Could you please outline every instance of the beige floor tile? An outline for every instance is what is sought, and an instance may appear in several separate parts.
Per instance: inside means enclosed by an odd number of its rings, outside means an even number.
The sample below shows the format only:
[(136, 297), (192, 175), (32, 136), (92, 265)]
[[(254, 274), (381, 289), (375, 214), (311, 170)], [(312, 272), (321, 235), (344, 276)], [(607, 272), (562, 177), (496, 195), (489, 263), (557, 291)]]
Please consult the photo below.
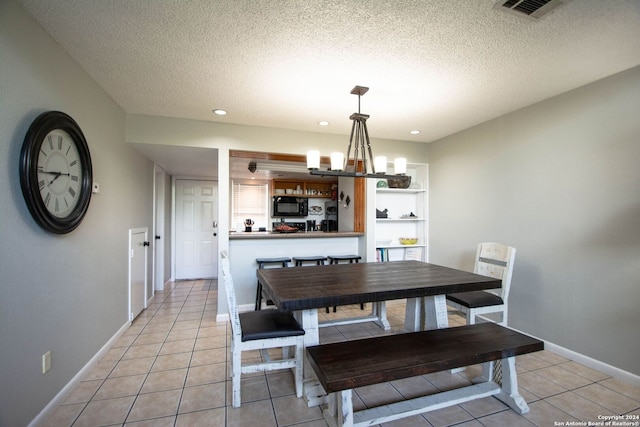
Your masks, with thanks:
[(227, 379), (226, 362), (218, 363), (195, 366), (189, 368), (185, 386), (189, 387), (192, 386), (224, 381)]
[(226, 421), (226, 409), (222, 407), (212, 409), (188, 413), (183, 414), (179, 414), (176, 420), (175, 427), (195, 427), (200, 426), (204, 427), (213, 426), (224, 426)]
[(572, 391), (569, 391), (546, 399), (547, 402), (569, 414), (580, 421), (585, 422), (591, 421), (592, 422), (598, 421), (598, 415), (610, 415), (611, 411), (599, 405), (594, 402), (584, 398)]
[(65, 399), (64, 404), (67, 405), (77, 403), (85, 403), (90, 401), (93, 397), (105, 380), (99, 380), (83, 381), (78, 384)]
[(188, 340), (168, 341), (163, 344), (159, 354), (162, 355), (187, 352), (192, 352), (195, 344), (195, 339), (186, 339)]
[(587, 385), (592, 382), (581, 376), (574, 374), (569, 371), (564, 369), (557, 365), (556, 365), (534, 371), (536, 374), (560, 386), (566, 390), (571, 390)]
[(140, 391), (141, 394), (168, 390), (181, 389), (184, 387), (188, 368), (185, 368), (178, 369), (154, 372), (149, 373)]
[[(258, 373), (255, 375), (243, 375), (241, 378), (241, 384), (240, 388), (241, 400), (242, 403), (263, 400), (270, 398), (266, 377), (263, 373)], [(230, 380), (227, 385), (228, 392), (230, 393), (232, 388)], [(229, 397), (228, 402), (232, 402), (232, 394), (228, 394)]]
[(567, 389), (557, 384), (538, 375), (534, 372), (526, 372), (518, 375), (518, 381), (519, 387), (531, 393), (540, 398), (545, 398), (565, 392)]
[(488, 426), (498, 426), (521, 427), (532, 427), (534, 424), (527, 419), (523, 417), (515, 412), (511, 410), (507, 410), (500, 412), (480, 418), (479, 420), (483, 425)]
[(640, 402), (640, 388), (629, 384), (620, 380), (613, 378), (611, 378), (600, 382), (600, 384), (612, 390), (617, 391), (639, 402)]
[(454, 425), (473, 420), (472, 416), (458, 405), (425, 413), (423, 416), (435, 427), (444, 427)]
[(571, 421), (575, 422), (580, 421), (567, 413), (550, 404), (542, 400), (527, 404), (530, 409), (529, 413), (522, 415), (535, 425), (542, 427), (546, 427), (551, 425), (555, 422), (561, 423)]
[(431, 427), (432, 425), (421, 415), (413, 416), (390, 422), (381, 424), (382, 427)]
[(485, 398), (479, 399), (467, 402), (460, 404), (461, 407), (475, 418), (482, 418), (482, 417), (509, 409), (509, 407), (494, 397), (487, 397)]
[(574, 390), (575, 393), (600, 405), (610, 410), (614, 414), (624, 414), (631, 411), (640, 409), (640, 402), (632, 399), (622, 394), (612, 390), (599, 384), (590, 384), (590, 385)]
[(42, 427), (50, 427), (71, 426), (86, 405), (85, 403), (79, 403), (77, 404), (67, 404), (58, 406), (56, 409), (48, 419), (43, 422)]
[(226, 388), (225, 383), (215, 383), (211, 384), (202, 385), (184, 388), (178, 412), (180, 414), (203, 410), (206, 410), (225, 406), (225, 402)]
[(323, 419), (322, 411), (318, 407), (308, 408), (303, 399), (299, 399), (295, 395), (273, 398), (272, 401), (278, 426), (288, 426), (314, 420)]
[(144, 358), (140, 358), (124, 360), (119, 361), (113, 370), (109, 375), (109, 378), (119, 377), (131, 375), (144, 374), (148, 373), (151, 367), (155, 360), (155, 357), (146, 357)]
[(222, 348), (226, 347), (227, 343), (227, 336), (218, 335), (216, 336), (204, 337), (200, 337), (196, 339), (196, 343), (195, 348), (196, 351), (200, 350), (204, 350), (218, 348)]
[(192, 354), (187, 352), (183, 353), (180, 353), (164, 355), (161, 355), (157, 357), (152, 367), (151, 372), (175, 369), (184, 368), (188, 367), (191, 361)]
[(155, 418), (159, 418), (176, 415), (182, 392), (182, 390), (169, 390), (159, 392), (139, 395), (136, 400), (127, 419), (127, 422), (138, 421)]
[(430, 394), (437, 393), (439, 390), (423, 376), (413, 377), (391, 382), (393, 386), (405, 399), (409, 399)]
[(596, 382), (604, 380), (610, 377), (610, 376), (606, 374), (585, 366), (579, 363), (572, 361), (568, 361), (568, 362), (557, 365), (561, 368), (585, 378), (591, 381)]
[(390, 384), (392, 383), (383, 383), (369, 386), (361, 387), (354, 390), (368, 408), (384, 405), (402, 400), (403, 398), (399, 391)]
[(289, 371), (276, 371), (269, 373), (268, 372), (266, 376), (270, 394), (272, 398), (282, 396), (295, 394), (295, 384), (294, 375)]
[(129, 396), (134, 396), (138, 394), (146, 377), (145, 373), (140, 375), (124, 376), (125, 377), (112, 378), (105, 380), (95, 395), (94, 399), (97, 400)]
[(132, 345), (123, 356), (122, 359), (128, 359), (148, 357), (155, 357), (158, 353), (162, 345), (161, 343), (153, 343), (155, 344)]
[(154, 419), (139, 421), (128, 422), (124, 424), (127, 427), (173, 427), (176, 421), (176, 416), (170, 416), (168, 417), (154, 418)]
[(198, 333), (198, 329), (194, 328), (195, 329), (182, 329), (172, 330), (168, 335), (166, 341), (177, 341), (195, 339)]
[(123, 424), (136, 397), (134, 396), (120, 398), (93, 401), (88, 403), (74, 424), (74, 427), (94, 427), (100, 425), (104, 425)]
[(240, 427), (257, 427), (258, 424), (261, 427), (276, 427), (277, 425), (274, 411), (271, 400), (263, 400), (255, 402), (250, 402), (242, 404), (240, 408), (227, 407), (227, 426)]

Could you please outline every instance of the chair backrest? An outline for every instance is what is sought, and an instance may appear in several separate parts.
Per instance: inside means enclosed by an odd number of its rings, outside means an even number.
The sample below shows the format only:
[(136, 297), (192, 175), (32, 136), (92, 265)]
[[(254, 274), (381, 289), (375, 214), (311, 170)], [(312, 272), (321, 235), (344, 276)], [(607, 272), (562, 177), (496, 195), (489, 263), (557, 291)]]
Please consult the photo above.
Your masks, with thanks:
[(232, 331), (234, 335), (241, 335), (240, 323), (233, 280), (230, 271), (230, 264), (227, 252), (222, 250), (221, 255), (221, 267), (227, 300)]
[(500, 295), (506, 304), (508, 298), (516, 251), (516, 249), (512, 247), (498, 243), (488, 242), (478, 244), (475, 263), (474, 273), (495, 278), (502, 279), (502, 286), (500, 291), (495, 293)]

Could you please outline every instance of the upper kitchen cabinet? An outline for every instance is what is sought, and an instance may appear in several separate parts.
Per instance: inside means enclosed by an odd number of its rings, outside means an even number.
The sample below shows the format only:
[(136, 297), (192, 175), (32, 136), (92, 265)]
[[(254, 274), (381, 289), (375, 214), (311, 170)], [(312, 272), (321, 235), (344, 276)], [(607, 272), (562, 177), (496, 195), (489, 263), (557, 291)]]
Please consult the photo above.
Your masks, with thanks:
[(281, 179), (274, 179), (272, 182), (272, 195), (295, 195), (303, 197), (324, 198), (332, 198), (332, 192), (337, 186), (337, 182), (321, 181), (313, 181)]

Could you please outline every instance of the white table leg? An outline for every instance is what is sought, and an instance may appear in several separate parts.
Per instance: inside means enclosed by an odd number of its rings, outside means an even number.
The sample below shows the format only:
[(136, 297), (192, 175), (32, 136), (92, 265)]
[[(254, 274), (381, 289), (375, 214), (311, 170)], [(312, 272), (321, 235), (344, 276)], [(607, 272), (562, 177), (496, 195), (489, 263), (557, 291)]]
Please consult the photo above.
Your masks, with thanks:
[(432, 296), (419, 298), (408, 298), (406, 303), (405, 314), (405, 331), (409, 332), (434, 329), (444, 328), (448, 327), (448, 321), (446, 305), (446, 295), (436, 295)]
[[(305, 350), (304, 355), (303, 395), (307, 402), (308, 407), (318, 406), (326, 402), (327, 396), (314, 374), (313, 369), (309, 366), (306, 352)], [(304, 343), (304, 347), (306, 347), (320, 344), (319, 336), (318, 315), (317, 309), (310, 309), (295, 312), (294, 315), (296, 319), (305, 330)]]
[(422, 298), (407, 298), (406, 302), (405, 313), (405, 323), (404, 328), (406, 332), (415, 332), (420, 330), (423, 322), (423, 305)]
[(446, 304), (446, 295), (434, 295), (436, 296), (424, 297), (424, 304), (425, 308), (424, 311), (425, 315), (424, 319), (423, 330), (439, 329), (448, 327), (448, 318)]

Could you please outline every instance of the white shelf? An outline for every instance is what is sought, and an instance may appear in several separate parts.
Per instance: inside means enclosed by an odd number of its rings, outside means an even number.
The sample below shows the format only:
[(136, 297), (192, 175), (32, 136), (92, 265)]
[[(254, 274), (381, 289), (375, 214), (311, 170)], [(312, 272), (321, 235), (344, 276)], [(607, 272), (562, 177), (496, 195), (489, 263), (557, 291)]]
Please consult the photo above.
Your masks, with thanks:
[(425, 244), (405, 245), (398, 244), (394, 245), (395, 244), (391, 244), (387, 245), (384, 245), (380, 246), (376, 245), (376, 249), (395, 249), (400, 248), (400, 249), (416, 247), (426, 247), (426, 245)]
[(376, 218), (377, 223), (378, 222), (409, 222), (426, 221), (426, 218), (421, 218), (415, 217), (413, 218)]
[(412, 194), (426, 192), (426, 190), (424, 189), (415, 189), (407, 188), (409, 189), (390, 188), (378, 187), (377, 189), (376, 187), (376, 192), (381, 193), (414, 193)]

